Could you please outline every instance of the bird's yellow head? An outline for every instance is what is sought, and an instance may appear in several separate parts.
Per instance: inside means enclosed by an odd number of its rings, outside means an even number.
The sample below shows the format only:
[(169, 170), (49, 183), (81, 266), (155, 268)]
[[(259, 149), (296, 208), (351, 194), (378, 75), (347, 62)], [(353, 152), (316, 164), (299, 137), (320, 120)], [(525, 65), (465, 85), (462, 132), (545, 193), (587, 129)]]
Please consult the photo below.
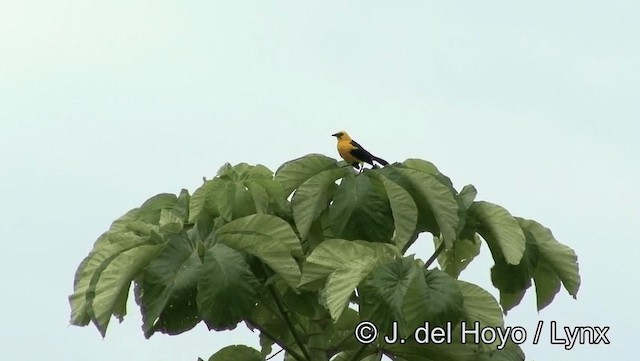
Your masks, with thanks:
[(349, 135), (346, 131), (340, 131), (331, 135), (335, 137), (339, 140), (351, 140), (351, 139)]

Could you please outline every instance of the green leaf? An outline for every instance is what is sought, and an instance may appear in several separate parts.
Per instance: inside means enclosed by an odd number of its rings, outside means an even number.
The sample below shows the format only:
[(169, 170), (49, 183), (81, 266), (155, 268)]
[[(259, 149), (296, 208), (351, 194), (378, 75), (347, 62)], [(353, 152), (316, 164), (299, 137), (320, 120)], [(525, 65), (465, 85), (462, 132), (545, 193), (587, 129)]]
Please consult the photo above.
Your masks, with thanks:
[(427, 230), (443, 239), (447, 248), (451, 247), (453, 242), (457, 237), (457, 230), (459, 222), (459, 206), (452, 189), (440, 182), (434, 175), (414, 169), (393, 167), (386, 167), (378, 170), (385, 176), (405, 189), (413, 198), (418, 208), (419, 213), (418, 224), (418, 230)]
[(293, 217), (301, 239), (306, 239), (311, 226), (314, 220), (328, 207), (329, 203), (333, 196), (333, 192), (336, 187), (335, 181), (347, 174), (344, 167), (336, 169), (331, 169), (320, 172), (314, 175), (304, 182), (295, 192), (292, 199), (292, 203)]
[(308, 317), (312, 317), (316, 312), (318, 305), (318, 294), (315, 292), (299, 291), (295, 291), (289, 288), (285, 290), (283, 298), (284, 303), (286, 304), (290, 311), (297, 313), (295, 314), (303, 315)]
[(418, 170), (422, 172), (427, 173), (434, 176), (439, 182), (446, 186), (455, 193), (455, 190), (451, 181), (448, 177), (441, 173), (434, 164), (428, 161), (420, 159), (408, 159), (402, 162), (402, 167)]
[(492, 352), (483, 353), (478, 357), (472, 361), (525, 361), (525, 356), (523, 352), (520, 347), (511, 341), (507, 341), (505, 348), (499, 350), (494, 348)]
[(401, 163), (408, 168), (418, 170), (432, 175), (436, 175), (440, 173), (440, 172), (434, 164), (428, 161), (420, 159), (414, 158), (410, 158)]
[(193, 328), (200, 320), (195, 302), (195, 296), (197, 289), (197, 283), (200, 273), (201, 260), (192, 243), (185, 237), (174, 235), (162, 252), (150, 262), (142, 275), (141, 280), (136, 282), (136, 299), (141, 308), (143, 320), (143, 329), (145, 337), (149, 338), (156, 330), (169, 334), (177, 334)]
[(356, 326), (360, 321), (359, 313), (353, 309), (347, 307), (343, 312), (339, 319), (334, 322), (336, 323), (329, 323), (325, 330), (325, 334), (327, 341), (327, 347), (331, 349), (331, 348), (344, 350), (357, 349), (361, 346), (361, 343), (355, 338), (354, 333)]
[(474, 201), (476, 196), (477, 196), (477, 192), (476, 188), (472, 185), (465, 185), (458, 195), (458, 199), (460, 200), (462, 208), (466, 210), (470, 208)]
[(344, 266), (348, 266), (351, 261), (361, 258), (368, 257), (383, 261), (392, 259), (398, 253), (394, 246), (388, 244), (372, 243), (365, 244), (365, 242), (350, 241), (341, 239), (328, 239), (323, 242), (308, 256), (304, 265), (302, 277), (299, 285), (302, 286), (317, 280), (327, 277), (336, 270)]
[(310, 154), (303, 157), (292, 160), (283, 164), (276, 172), (274, 179), (281, 184), (286, 198), (297, 188), (313, 176), (323, 171), (330, 169), (334, 169), (338, 167), (335, 159), (318, 154)]
[(394, 356), (397, 361), (399, 359), (409, 361), (474, 361), (478, 355), (482, 350), (481, 346), (473, 343), (468, 342), (465, 344), (461, 344), (458, 330), (452, 330), (452, 343), (444, 343), (440, 344), (428, 343), (417, 343), (412, 339), (408, 339), (404, 344), (398, 343), (389, 345), (386, 349)]
[(503, 259), (499, 259), (491, 269), (491, 279), (494, 286), (502, 292), (515, 293), (528, 289), (531, 285), (531, 279), (533, 270), (523, 264), (515, 265), (508, 265)]
[(339, 239), (329, 239), (319, 245), (306, 260), (300, 286), (328, 276), (325, 292), (327, 306), (333, 319), (337, 320), (348, 304), (349, 298), (358, 285), (376, 265), (389, 260), (393, 257), (389, 250), (390, 245), (371, 243), (369, 247), (352, 241)]
[(476, 221), (469, 215), (468, 210), (473, 203), (477, 195), (477, 191), (473, 185), (467, 185), (455, 196), (459, 207), (458, 211), (459, 221), (457, 229), (458, 233), (458, 238), (475, 239), (474, 235), (476, 231)]
[(210, 357), (208, 361), (264, 361), (259, 351), (247, 346), (241, 345), (231, 345), (233, 346), (228, 346), (220, 350)]
[(561, 287), (561, 282), (550, 264), (544, 259), (540, 259), (533, 275), (536, 291), (536, 298), (538, 311), (549, 305), (553, 300), (555, 296), (559, 291)]
[(378, 261), (373, 256), (354, 260), (347, 266), (339, 268), (330, 274), (327, 281), (325, 291), (326, 303), (333, 320), (337, 320), (348, 305), (350, 297), (356, 288), (360, 283), (369, 273)]
[(336, 191), (329, 209), (329, 215), (333, 232), (336, 237), (350, 240), (359, 239), (375, 242), (388, 242), (392, 237), (394, 228), (389, 201), (382, 182), (368, 174), (374, 172), (366, 172), (357, 176), (352, 173), (345, 176)]
[[(269, 204), (269, 211), (265, 213), (285, 214), (289, 219), (291, 216), (291, 208), (290, 204), (284, 194), (282, 187), (279, 183), (272, 179), (256, 179), (258, 180), (253, 180), (249, 183), (260, 185), (267, 192)], [(254, 195), (254, 203), (256, 200), (256, 196)], [(255, 208), (258, 208), (257, 204)]]
[(161, 215), (163, 209), (170, 209), (179, 211), (181, 206), (177, 197), (173, 194), (166, 193), (162, 193), (152, 197), (143, 203), (140, 207), (132, 209), (112, 223), (108, 231), (102, 234), (94, 244), (94, 249), (97, 249), (103, 242), (112, 243), (118, 240), (109, 236), (113, 233), (133, 232), (139, 235), (149, 236), (153, 231), (157, 233)]
[(434, 325), (443, 325), (447, 322), (457, 322), (463, 315), (463, 297), (456, 280), (447, 274), (437, 269), (429, 270), (422, 268), (423, 276), (414, 277), (410, 285), (405, 298), (403, 308), (405, 316), (407, 319), (407, 328), (405, 332), (410, 332), (427, 321)]
[(205, 252), (201, 275), (198, 285), (197, 302), (199, 313), (209, 328), (218, 331), (223, 330), (234, 329), (238, 322), (249, 316), (257, 300), (256, 290), (259, 284), (242, 255), (238, 252), (222, 243), (217, 243)]
[[(513, 295), (518, 295), (523, 292), (531, 286), (531, 280), (538, 263), (539, 255), (538, 246), (535, 239), (528, 232), (524, 232), (525, 238), (525, 250), (520, 261), (517, 265), (508, 264), (505, 259), (500, 257), (495, 260), (495, 264), (491, 269), (491, 279), (494, 286), (500, 290), (501, 294), (505, 293)], [(505, 296), (506, 303), (501, 303), (505, 312), (518, 303), (522, 298)]]
[(202, 213), (206, 213), (210, 214), (212, 218), (220, 214), (219, 213), (216, 203), (216, 196), (224, 189), (224, 182), (219, 179), (207, 180), (206, 182), (195, 191), (191, 197), (189, 204), (189, 223), (194, 223), (200, 217)]
[(500, 303), (502, 307), (505, 315), (510, 310), (519, 304), (523, 298), (527, 290), (524, 290), (515, 292), (512, 293), (500, 291)]
[[(458, 280), (457, 284), (464, 298), (463, 307), (464, 319), (467, 324), (466, 328), (471, 328), (476, 321), (480, 323), (480, 328), (489, 327), (495, 329), (504, 325), (502, 310), (496, 299), (488, 292), (482, 288), (473, 284)], [(492, 344), (480, 344), (481, 348), (485, 351), (490, 351), (495, 350), (497, 345), (501, 342), (497, 341)], [(460, 332), (460, 326), (458, 326), (455, 332)]]
[(414, 237), (417, 225), (418, 211), (417, 207), (412, 197), (406, 190), (379, 173), (377, 172), (367, 172), (367, 174), (371, 174), (381, 181), (386, 191), (394, 220), (394, 226), (395, 230), (392, 239), (399, 249), (404, 249), (405, 245)]
[(268, 213), (269, 203), (269, 195), (264, 187), (256, 182), (250, 181), (245, 184), (250, 193), (254, 203), (255, 208), (257, 213)]
[(517, 221), (507, 210), (500, 206), (488, 202), (480, 201), (473, 204), (468, 210), (478, 223), (478, 233), (487, 241), (495, 262), (499, 259), (504, 258), (508, 264), (515, 265), (519, 264), (525, 249), (525, 237)]
[(270, 268), (284, 279), (291, 287), (295, 288), (300, 280), (300, 270), (293, 256), (302, 255), (302, 250), (299, 239), (289, 224), (285, 221), (275, 216), (261, 214), (257, 214), (235, 220), (217, 229), (216, 234), (218, 241), (222, 242), (236, 250), (254, 255), (267, 264)]
[[(290, 346), (296, 353), (301, 354), (301, 351), (281, 315), (278, 311), (272, 297), (267, 292), (263, 292), (260, 297), (256, 306), (253, 310), (250, 320), (244, 321), (252, 331), (256, 328), (260, 330), (260, 341), (262, 346), (273, 344), (272, 336), (278, 341)], [(302, 315), (297, 315), (296, 319), (299, 324), (304, 325), (308, 324), (308, 319)]]
[[(416, 265), (412, 256), (406, 258), (393, 260), (375, 268), (366, 279), (358, 288), (358, 293), (360, 297), (360, 313), (362, 318), (370, 321), (377, 325), (381, 334), (390, 334), (391, 330), (390, 326), (393, 321), (399, 322), (401, 332), (406, 329), (406, 322), (403, 308), (406, 295), (413, 280), (416, 276), (423, 277), (422, 270)], [(403, 337), (409, 336), (400, 332)]]
[(71, 325), (85, 325), (92, 321), (104, 337), (112, 313), (124, 315), (123, 306), (132, 281), (165, 246), (165, 243), (158, 243), (158, 239), (152, 239), (146, 236), (139, 236), (131, 232), (123, 233), (119, 232), (109, 234), (103, 238), (103, 242), (97, 242), (92, 251), (83, 261), (77, 270), (74, 282), (74, 292), (69, 298), (71, 309)]
[(246, 163), (240, 163), (233, 166), (226, 162), (219, 170), (216, 176), (223, 180), (234, 182), (240, 182), (245, 180), (266, 179), (273, 179), (273, 174), (266, 166), (259, 164), (254, 166)]
[[(456, 240), (451, 248), (445, 250), (439, 254), (437, 258), (440, 266), (443, 271), (457, 279), (460, 274), (480, 252), (481, 241), (475, 233), (473, 239), (467, 239), (463, 238)], [(434, 242), (436, 250), (440, 246), (441, 242), (440, 238), (434, 237)]]
[[(569, 294), (576, 298), (580, 283), (580, 278), (577, 257), (574, 251), (570, 248), (558, 242), (549, 229), (534, 221), (518, 218), (517, 220), (524, 231), (529, 233), (537, 245), (540, 259), (544, 261), (542, 267), (550, 267), (562, 283)], [(538, 303), (539, 310), (543, 308), (547, 302), (551, 302), (553, 297), (546, 296), (543, 302)]]
[(224, 180), (223, 185), (219, 192), (214, 195), (215, 203), (217, 204), (219, 213), (226, 222), (228, 222), (255, 213), (255, 207), (250, 192), (245, 186), (243, 182), (228, 181)]
[(502, 314), (502, 310), (496, 299), (488, 292), (479, 286), (466, 282), (458, 280), (457, 285), (464, 299), (463, 308), (464, 317), (468, 322), (479, 321), (483, 327), (488, 326), (495, 328), (503, 326), (504, 323)]
[(162, 209), (159, 222), (160, 230), (167, 233), (177, 233), (181, 231), (183, 227), (183, 220), (181, 216), (174, 211), (169, 209)]

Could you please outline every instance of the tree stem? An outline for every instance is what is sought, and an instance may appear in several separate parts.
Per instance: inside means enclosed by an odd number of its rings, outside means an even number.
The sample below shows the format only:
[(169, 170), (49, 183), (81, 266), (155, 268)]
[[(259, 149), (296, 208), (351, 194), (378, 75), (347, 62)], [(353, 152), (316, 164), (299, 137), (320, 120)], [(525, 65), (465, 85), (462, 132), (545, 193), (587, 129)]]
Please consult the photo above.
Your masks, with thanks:
[(247, 322), (251, 324), (255, 328), (256, 328), (263, 334), (270, 339), (284, 350), (296, 360), (299, 361), (305, 361), (305, 357), (292, 349), (286, 344), (280, 340), (267, 330), (251, 320), (248, 319)]
[(426, 262), (424, 266), (424, 267), (428, 269), (429, 266), (436, 260), (440, 253), (444, 250), (444, 246), (445, 246), (444, 242), (441, 242), (437, 249), (434, 252), (431, 256)]
[(311, 360), (311, 357), (305, 343), (302, 338), (298, 333), (290, 318), (289, 317), (288, 312), (281, 301), (277, 293), (272, 285), (268, 285), (267, 288), (275, 303), (286, 324), (301, 350), (306, 360)]

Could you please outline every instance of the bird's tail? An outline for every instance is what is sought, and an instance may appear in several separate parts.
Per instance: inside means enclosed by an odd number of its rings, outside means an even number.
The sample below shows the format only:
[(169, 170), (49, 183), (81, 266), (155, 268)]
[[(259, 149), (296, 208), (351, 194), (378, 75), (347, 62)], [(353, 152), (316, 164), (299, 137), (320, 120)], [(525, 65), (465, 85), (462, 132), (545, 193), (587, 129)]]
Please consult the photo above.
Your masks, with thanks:
[(382, 165), (385, 166), (389, 164), (386, 160), (383, 159), (378, 157), (372, 156), (372, 159)]

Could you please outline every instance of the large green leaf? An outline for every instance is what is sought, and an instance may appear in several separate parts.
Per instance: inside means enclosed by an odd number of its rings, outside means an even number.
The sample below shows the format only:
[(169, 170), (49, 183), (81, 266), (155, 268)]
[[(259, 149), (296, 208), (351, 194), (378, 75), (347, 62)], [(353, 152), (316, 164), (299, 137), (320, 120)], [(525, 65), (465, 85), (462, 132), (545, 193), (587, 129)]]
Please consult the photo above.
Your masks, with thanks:
[[(460, 274), (468, 265), (480, 252), (481, 241), (477, 235), (473, 233), (473, 238), (469, 239), (461, 238), (455, 241), (452, 247), (441, 252), (437, 258), (439, 264), (442, 270), (456, 279)], [(438, 237), (434, 237), (434, 242), (436, 250), (440, 246), (441, 241)]]
[(222, 191), (224, 187), (224, 182), (219, 179), (207, 180), (206, 182), (195, 191), (191, 197), (189, 205), (189, 222), (194, 223), (200, 216), (204, 212), (210, 214), (212, 218), (220, 214), (216, 202), (216, 195)]
[(224, 180), (228, 180), (234, 182), (238, 182), (246, 180), (267, 179), (273, 179), (273, 172), (263, 165), (259, 164), (255, 165), (250, 165), (246, 163), (239, 163), (233, 166), (226, 162), (217, 172), (216, 176)]
[(218, 193), (214, 194), (214, 199), (221, 217), (227, 222), (250, 215), (256, 212), (255, 205), (253, 201), (251, 193), (242, 181), (231, 181), (221, 180), (224, 183)]
[[(504, 323), (502, 314), (502, 310), (496, 299), (488, 292), (482, 288), (473, 284), (458, 280), (457, 285), (461, 292), (464, 299), (463, 305), (464, 321), (466, 321), (466, 328), (473, 328), (475, 322), (479, 322), (480, 328), (489, 327), (493, 328), (502, 327)], [(482, 349), (486, 351), (495, 350), (497, 345), (501, 342), (497, 341), (492, 344), (481, 344)], [(459, 325), (454, 332), (462, 332)]]
[(505, 259), (506, 263), (513, 265), (519, 264), (525, 249), (525, 237), (517, 221), (507, 210), (500, 206), (487, 202), (482, 201), (475, 202), (468, 210), (478, 223), (478, 232), (487, 242), (492, 253), (493, 257), (496, 262), (501, 258)]
[(495, 349), (490, 352), (486, 352), (478, 355), (478, 357), (474, 358), (473, 361), (525, 361), (525, 356), (523, 352), (520, 347), (511, 341), (507, 341), (506, 346), (502, 349)]
[(463, 306), (464, 317), (467, 322), (479, 321), (483, 326), (497, 327), (501, 327), (504, 323), (502, 314), (502, 310), (496, 299), (486, 290), (474, 284), (458, 280), (457, 285), (464, 299)]
[(468, 342), (462, 345), (458, 332), (452, 331), (452, 342), (448, 343), (436, 344), (432, 342), (428, 343), (416, 343), (413, 339), (409, 339), (404, 343), (395, 343), (385, 347), (395, 358), (407, 361), (475, 361), (482, 349), (480, 345)]
[[(423, 277), (422, 271), (416, 264), (412, 256), (403, 259), (399, 258), (376, 267), (359, 287), (358, 292), (360, 299), (360, 312), (361, 318), (372, 322), (378, 326), (379, 330), (382, 334), (388, 334), (391, 330), (391, 322), (396, 321), (399, 323), (401, 332), (406, 329), (406, 323), (403, 308), (406, 295), (413, 280), (416, 276)], [(403, 338), (408, 335), (402, 334)]]
[(180, 232), (183, 228), (184, 224), (184, 220), (180, 214), (177, 211), (169, 209), (162, 209), (160, 218), (159, 223), (159, 227), (162, 232), (169, 233), (176, 233)]
[(220, 350), (210, 357), (207, 361), (263, 361), (263, 357), (261, 356), (260, 352), (250, 347), (243, 345), (231, 345), (233, 346), (228, 346)]
[(237, 323), (249, 316), (257, 300), (257, 294), (256, 290), (259, 284), (242, 255), (242, 254), (222, 243), (217, 243), (207, 250), (203, 260), (201, 276), (197, 286), (197, 303), (200, 315), (209, 328), (217, 331), (236, 328)]
[(93, 250), (81, 263), (76, 273), (74, 283), (74, 292), (69, 298), (71, 309), (71, 324), (78, 325), (86, 325), (91, 320), (100, 332), (104, 336), (112, 314), (124, 315), (124, 309), (131, 282), (166, 245), (160, 236), (152, 237), (137, 235), (131, 232), (108, 233), (101, 243), (96, 243)]
[(353, 361), (355, 356), (358, 355), (357, 361), (379, 361), (377, 351), (367, 350), (363, 352), (355, 351), (348, 351), (340, 352), (331, 359), (331, 361)]
[(306, 239), (312, 224), (316, 219), (329, 205), (330, 200), (333, 198), (333, 193), (336, 186), (335, 181), (347, 174), (344, 168), (331, 169), (322, 171), (312, 176), (301, 185), (297, 189), (292, 198), (292, 208), (294, 220), (301, 239)]
[(337, 320), (348, 305), (351, 296), (356, 288), (360, 283), (380, 261), (374, 257), (359, 257), (361, 258), (351, 260), (349, 264), (339, 268), (333, 272), (328, 277), (324, 294), (326, 298), (326, 303), (333, 320)]
[[(473, 185), (466, 185), (456, 196), (456, 200), (458, 203), (459, 208), (458, 213), (459, 217), (459, 221), (457, 229), (460, 238), (472, 239), (474, 237), (470, 234), (475, 234), (476, 228), (475, 220), (469, 218), (468, 210), (473, 203), (477, 195), (477, 191)], [(466, 234), (460, 234), (466, 232)]]
[(500, 294), (500, 298), (499, 302), (503, 309), (504, 314), (507, 314), (507, 312), (519, 304), (523, 298), (527, 290), (521, 290), (513, 293), (501, 291)]
[[(537, 245), (540, 260), (543, 260), (545, 265), (552, 269), (553, 271), (560, 280), (569, 294), (576, 298), (580, 283), (579, 269), (576, 254), (571, 248), (558, 242), (554, 237), (550, 230), (537, 222), (520, 218), (516, 218), (524, 231), (529, 233), (530, 236), (534, 238)], [(552, 295), (550, 299), (546, 299), (544, 303), (553, 299)], [(539, 302), (539, 310), (542, 306)]]
[(451, 181), (448, 177), (441, 173), (434, 164), (428, 161), (420, 159), (415, 158), (411, 158), (402, 162), (401, 166), (406, 168), (413, 169), (433, 175), (439, 182), (448, 187), (451, 191), (455, 193), (455, 190)]
[(317, 280), (328, 277), (334, 271), (344, 266), (349, 266), (350, 261), (365, 257), (369, 257), (378, 259), (382, 262), (392, 259), (395, 256), (399, 255), (395, 246), (388, 244), (352, 241), (340, 239), (328, 239), (323, 242), (308, 256), (304, 265), (300, 286), (305, 285)]
[(138, 208), (133, 209), (115, 221), (114, 221), (109, 230), (116, 231), (121, 231), (126, 230), (119, 226), (125, 225), (133, 221), (139, 221), (151, 224), (159, 224), (160, 217), (162, 209), (175, 207), (179, 201), (176, 195), (168, 193), (161, 193), (150, 198), (146, 201)]
[[(278, 215), (282, 214), (287, 216), (288, 218), (291, 217), (291, 208), (282, 188), (281, 184), (272, 179), (255, 179), (246, 183), (249, 190), (253, 184), (258, 185), (265, 190), (268, 196), (268, 209), (265, 213), (272, 213)], [(256, 194), (251, 193), (255, 203), (258, 198), (256, 195)], [(260, 199), (259, 202), (264, 202), (264, 199)], [(258, 209), (257, 204), (255, 209)]]
[[(270, 354), (269, 350), (275, 341), (288, 345), (297, 353), (301, 355), (301, 350), (297, 344), (281, 314), (278, 310), (273, 298), (268, 292), (263, 292), (259, 297), (257, 304), (254, 308), (250, 319), (244, 321), (251, 330), (260, 329), (260, 342), (263, 348), (263, 354)], [(308, 325), (308, 318), (300, 314), (296, 314), (296, 325)], [(300, 328), (296, 329), (301, 332)]]
[(285, 221), (275, 216), (261, 214), (257, 214), (238, 219), (222, 226), (216, 230), (217, 239), (234, 249), (257, 257), (264, 262), (287, 282), (291, 286), (295, 288), (300, 280), (300, 270), (293, 256), (301, 255), (302, 251), (299, 239), (289, 224)]
[(418, 208), (419, 214), (418, 225), (419, 230), (426, 230), (443, 239), (447, 248), (451, 247), (453, 242), (457, 237), (457, 229), (459, 225), (459, 206), (452, 189), (440, 181), (432, 174), (422, 171), (414, 169), (395, 167), (386, 167), (379, 170), (382, 174), (405, 189), (413, 198)]
[(405, 245), (414, 237), (417, 225), (418, 211), (417, 207), (412, 197), (407, 191), (378, 172), (367, 172), (382, 182), (387, 194), (394, 221), (394, 233), (392, 239), (393, 243), (397, 245), (399, 249), (404, 249)]
[(253, 200), (256, 213), (268, 213), (269, 209), (269, 194), (263, 186), (256, 182), (252, 181), (245, 182), (245, 186), (248, 190)]
[(338, 319), (333, 323), (329, 323), (325, 329), (325, 334), (327, 341), (327, 347), (344, 350), (349, 350), (358, 349), (361, 345), (354, 336), (354, 331), (357, 325), (360, 321), (359, 313), (351, 308), (346, 308)]
[(374, 176), (370, 176), (368, 171), (357, 176), (352, 173), (346, 175), (342, 180), (334, 195), (332, 204), (329, 208), (329, 215), (333, 232), (336, 237), (351, 240), (360, 239), (375, 242), (387, 242), (391, 240), (394, 228), (393, 219), (389, 202), (383, 183)]
[(540, 259), (534, 272), (533, 276), (536, 292), (536, 298), (538, 311), (549, 305), (553, 300), (555, 296), (559, 291), (561, 287), (561, 282), (551, 265), (544, 259)]
[(338, 167), (336, 160), (319, 154), (310, 154), (303, 157), (295, 159), (285, 163), (277, 169), (274, 179), (281, 184), (285, 197), (287, 197), (297, 188), (313, 176), (323, 171), (330, 169), (334, 169)]
[(201, 260), (195, 247), (186, 237), (174, 234), (170, 239), (165, 249), (151, 261), (140, 278), (136, 283), (136, 297), (141, 309), (145, 337), (149, 337), (156, 331), (171, 334), (177, 334), (192, 328), (200, 321), (195, 302), (197, 283), (200, 273)]
[(536, 240), (531, 236), (529, 232), (524, 232), (525, 238), (525, 249), (519, 263), (515, 265), (508, 264), (504, 258), (499, 257), (495, 260), (495, 264), (491, 269), (491, 279), (494, 286), (500, 290), (501, 294), (501, 300), (505, 300), (505, 303), (501, 303), (505, 311), (509, 310), (519, 302), (518, 296), (514, 298), (510, 296), (502, 297), (503, 293), (514, 295), (518, 295), (523, 292), (531, 286), (531, 281), (538, 263), (539, 257), (539, 252)]
[(347, 306), (350, 296), (358, 285), (369, 273), (375, 266), (391, 259), (397, 251), (393, 245), (373, 243), (366, 244), (339, 239), (329, 239), (319, 245), (306, 260), (302, 278), (300, 282), (301, 286), (322, 278), (328, 277), (325, 292), (327, 306), (333, 319), (337, 320)]
[[(225, 223), (255, 213), (269, 213), (274, 210), (282, 211), (285, 200), (278, 183), (274, 182), (272, 172), (267, 168), (261, 165), (251, 166), (244, 162), (234, 166), (226, 164), (219, 170), (216, 178), (205, 182), (202, 186), (195, 191), (190, 203), (190, 220), (192, 224), (204, 212), (214, 217), (220, 215)], [(268, 206), (273, 205), (273, 209)]]
[(422, 268), (423, 276), (414, 277), (406, 294), (403, 307), (404, 313), (407, 320), (407, 333), (428, 321), (433, 325), (443, 325), (449, 322), (455, 323), (461, 319), (463, 315), (463, 297), (456, 280), (447, 274), (437, 269), (429, 270)]

